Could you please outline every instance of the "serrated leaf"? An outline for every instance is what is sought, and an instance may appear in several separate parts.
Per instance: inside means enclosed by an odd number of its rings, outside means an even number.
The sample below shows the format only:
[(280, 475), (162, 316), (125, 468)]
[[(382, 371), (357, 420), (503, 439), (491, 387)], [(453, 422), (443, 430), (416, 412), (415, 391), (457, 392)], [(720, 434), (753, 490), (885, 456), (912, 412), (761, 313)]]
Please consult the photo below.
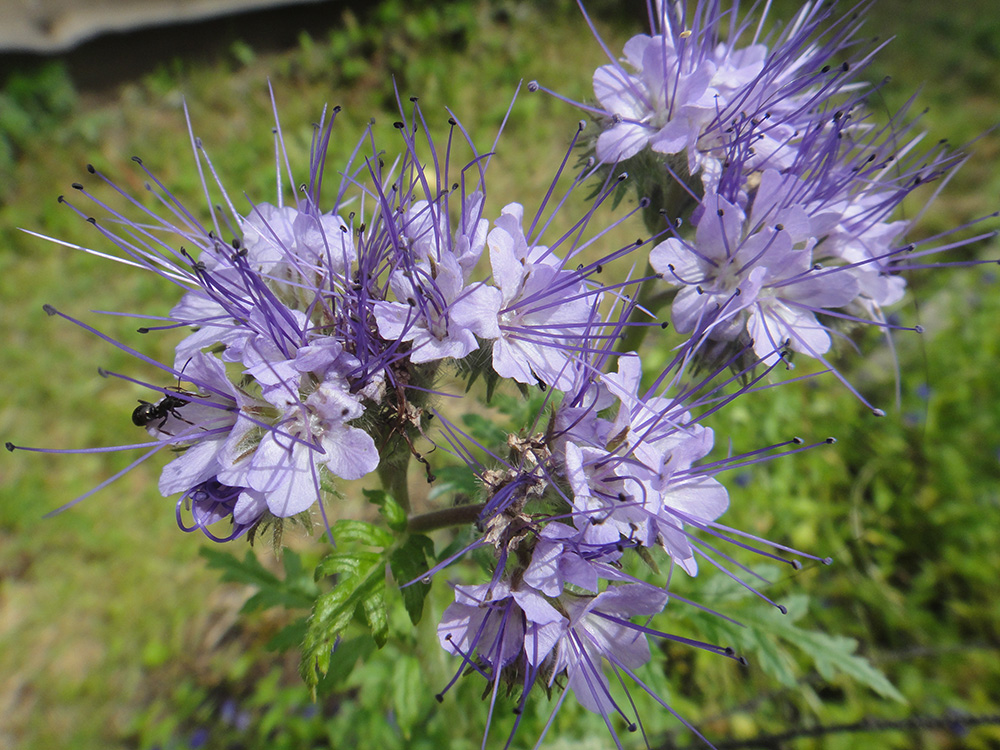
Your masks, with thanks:
[(463, 423), (474, 438), (485, 445), (506, 445), (507, 433), (494, 421), (476, 412), (463, 414), (461, 418)]
[(776, 631), (780, 636), (805, 652), (811, 659), (820, 675), (830, 681), (836, 672), (840, 672), (873, 690), (883, 697), (906, 703), (906, 699), (879, 670), (874, 667), (865, 657), (855, 654), (858, 644), (855, 639), (843, 636), (829, 635), (821, 632), (805, 630), (790, 623), (783, 627), (778, 627)]
[(361, 490), (368, 501), (379, 507), (379, 511), (391, 530), (400, 533), (406, 530), (408, 520), (407, 511), (396, 500), (387, 493), (381, 490)]
[[(762, 603), (749, 602), (735, 611), (733, 607), (725, 607), (725, 613), (742, 623), (742, 627), (705, 613), (694, 614), (708, 639), (721, 645), (732, 645), (738, 652), (751, 656), (751, 661), (787, 688), (796, 685), (795, 661), (787, 647), (791, 646), (805, 654), (818, 673), (829, 681), (839, 672), (870, 688), (883, 697), (905, 702), (904, 696), (867, 659), (854, 653), (858, 645), (857, 640), (806, 629), (795, 623), (808, 612), (808, 596), (799, 593), (782, 602), (789, 612), (784, 616), (777, 610)], [(747, 599), (732, 586), (733, 582), (727, 578), (722, 583), (714, 582), (712, 586), (719, 599), (713, 598), (713, 605), (718, 600)]]
[(206, 559), (210, 568), (214, 568), (222, 571), (222, 580), (226, 582), (233, 582), (257, 586), (277, 584), (278, 580), (276, 576), (261, 565), (254, 553), (248, 550), (242, 562), (231, 553), (207, 547), (200, 550), (199, 554)]
[(423, 671), (418, 660), (409, 655), (402, 655), (395, 663), (393, 672), (394, 694), (394, 703), (396, 711), (396, 719), (404, 738), (409, 740), (417, 723), (423, 718), (424, 712), (422, 704), (428, 695)]
[(360, 602), (365, 620), (371, 630), (371, 634), (378, 648), (382, 648), (386, 644), (388, 637), (388, 615), (385, 602), (384, 580), (383, 586), (372, 592)]
[(368, 522), (345, 519), (336, 522), (331, 529), (335, 541), (339, 544), (345, 544), (353, 542), (384, 549), (392, 545), (395, 539), (389, 531)]
[(473, 469), (467, 465), (463, 464), (458, 466), (450, 466), (436, 467), (435, 472), (436, 480), (428, 495), (428, 499), (432, 500), (445, 495), (463, 495), (467, 497), (476, 497), (480, 490), (480, 484)]
[(304, 640), (307, 629), (307, 621), (304, 616), (287, 625), (276, 634), (266, 643), (265, 647), (268, 651), (279, 652), (285, 652), (300, 646)]
[(287, 609), (305, 609), (311, 607), (318, 590), (302, 569), (300, 560), (294, 552), (287, 551), (285, 565), (286, 577), (283, 581), (261, 565), (253, 552), (248, 551), (242, 561), (227, 552), (206, 548), (199, 552), (208, 562), (209, 566), (223, 571), (222, 581), (252, 585), (258, 590), (243, 605), (241, 612), (251, 612), (276, 607)]
[(297, 553), (290, 549), (286, 549), (282, 557), (282, 561), (285, 572), (285, 581), (293, 581), (298, 579), (304, 577), (304, 569), (301, 563), (301, 559)]
[(315, 574), (316, 580), (329, 576), (338, 575), (357, 576), (363, 568), (369, 567), (382, 559), (382, 554), (374, 552), (358, 550), (347, 552), (337, 552), (329, 554), (318, 564)]
[(414, 534), (409, 537), (403, 545), (390, 555), (390, 570), (400, 590), (404, 603), (412, 623), (416, 625), (421, 619), (424, 601), (430, 590), (430, 584), (417, 580), (428, 572), (428, 558), (433, 559), (433, 542), (424, 535)]
[(374, 603), (382, 597), (384, 611), (385, 561), (383, 555), (367, 552), (335, 553), (326, 558), (317, 570), (327, 567), (349, 566), (357, 574), (344, 574), (334, 589), (318, 598), (308, 622), (308, 629), (303, 644), (300, 672), (305, 682), (314, 692), (320, 679), (328, 670), (334, 645), (344, 630), (350, 623), (360, 606), (367, 622), (369, 612), (364, 607), (372, 604), (371, 622), (377, 644), (380, 637), (385, 642), (381, 632), (382, 626), (375, 612)]
[(329, 660), (328, 669), (320, 684), (320, 692), (324, 694), (331, 692), (348, 678), (359, 661), (364, 661), (374, 650), (374, 642), (366, 636), (360, 636), (343, 640), (337, 644)]

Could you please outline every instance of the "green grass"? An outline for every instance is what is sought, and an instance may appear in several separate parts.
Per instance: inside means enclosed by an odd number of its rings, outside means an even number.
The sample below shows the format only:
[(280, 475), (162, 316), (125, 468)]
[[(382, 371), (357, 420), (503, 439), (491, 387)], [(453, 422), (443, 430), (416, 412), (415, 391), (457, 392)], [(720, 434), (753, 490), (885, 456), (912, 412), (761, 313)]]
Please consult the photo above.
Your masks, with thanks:
[[(738, 451), (797, 434), (813, 439), (835, 434), (841, 442), (749, 473), (746, 485), (734, 488), (728, 523), (836, 559), (832, 567), (811, 566), (774, 583), (773, 595), (810, 594), (809, 621), (829, 633), (853, 636), (907, 697), (907, 705), (885, 701), (841, 678), (827, 685), (799, 663), (800, 685), (786, 689), (758, 669), (742, 670), (690, 650), (669, 648), (670, 700), (713, 737), (744, 737), (817, 723), (998, 711), (1000, 616), (995, 580), (1000, 567), (1000, 350), (1000, 293), (995, 267), (937, 271), (914, 281), (918, 299), (901, 313), (929, 331), (898, 340), (903, 404), (892, 410), (892, 359), (879, 352), (852, 376), (890, 415), (878, 421), (832, 381), (774, 390), (750, 408), (734, 408), (714, 424), (720, 447), (730, 435)], [(186, 98), (196, 128), (228, 185), (261, 201), (274, 194), (268, 78), (272, 81), (292, 161), (304, 164), (312, 124), (324, 103), (343, 105), (333, 161), (347, 154), (370, 115), (391, 135), (394, 73), (401, 96), (419, 95), (422, 108), (443, 128), (450, 106), (483, 149), (490, 145), (519, 80), (537, 79), (579, 99), (588, 96), (589, 74), (603, 56), (572, 7), (460, 3), (450, 12), (389, 2), (372, 17), (350, 16), (328, 40), (303, 36), (298, 49), (267, 55), (239, 45), (213, 63), (178, 62), (120, 88), (109, 101), (67, 94), (66, 81), (48, 71), (37, 85), (54, 95), (30, 101), (18, 92), (27, 121), (13, 119), (0, 196), (0, 303), (4, 317), (0, 436), (21, 445), (74, 448), (136, 441), (129, 415), (142, 390), (96, 374), (98, 367), (156, 380), (155, 371), (40, 309), (45, 302), (94, 323), (93, 309), (165, 313), (175, 301), (174, 293), (142, 274), (19, 233), (20, 226), (88, 246), (98, 240), (92, 228), (54, 200), (92, 164), (140, 193), (143, 179), (129, 159), (134, 153), (192, 205), (200, 203), (179, 102)], [(306, 737), (331, 736), (338, 747), (403, 745), (385, 719), (386, 702), (405, 671), (424, 670), (425, 694), (391, 697), (397, 713), (416, 727), (409, 746), (470, 746), (486, 715), (464, 715), (452, 695), (440, 707), (431, 697), (454, 669), (425, 629), (378, 655), (313, 716), (290, 659), (265, 652), (263, 645), (284, 621), (275, 614), (236, 618), (246, 591), (221, 583), (197, 552), (204, 542), (176, 531), (172, 501), (157, 495), (158, 458), (73, 509), (48, 520), (41, 517), (127, 465), (132, 455), (47, 456), (19, 453), (3, 457), (0, 479), (0, 745), (31, 750), (55, 747), (92, 748), (179, 747), (195, 728), (220, 724), (212, 702), (232, 696), (253, 713), (258, 738), (270, 722), (286, 727), (266, 747), (299, 747)], [(872, 32), (899, 36), (871, 73), (894, 75), (883, 94), (891, 111), (922, 83), (929, 137), (964, 142), (1000, 121), (1000, 107), (988, 87), (1000, 65), (1000, 31), (986, 7), (884, 2), (873, 10)], [(490, 170), (493, 208), (543, 191), (580, 115), (550, 98), (522, 92)], [(933, 231), (996, 209), (1000, 184), (996, 166), (1000, 141), (993, 132), (976, 144), (976, 154), (927, 218)], [(785, 745), (796, 748), (988, 748), (1000, 743), (996, 727), (973, 728), (964, 738), (939, 730), (827, 736)], [(600, 721), (567, 707), (552, 733), (552, 746), (606, 747)], [(124, 319), (102, 317), (103, 331), (154, 356), (169, 359), (173, 340), (140, 336)], [(604, 6), (595, 9), (612, 49), (640, 29)], [(315, 561), (323, 543), (291, 539), (307, 560)], [(655, 717), (649, 726), (663, 732), (677, 725)], [(440, 585), (432, 607), (443, 608), (448, 592)], [(257, 555), (277, 569), (266, 546)], [(1000, 257), (996, 242), (980, 254)], [(413, 652), (433, 654), (416, 665)]]

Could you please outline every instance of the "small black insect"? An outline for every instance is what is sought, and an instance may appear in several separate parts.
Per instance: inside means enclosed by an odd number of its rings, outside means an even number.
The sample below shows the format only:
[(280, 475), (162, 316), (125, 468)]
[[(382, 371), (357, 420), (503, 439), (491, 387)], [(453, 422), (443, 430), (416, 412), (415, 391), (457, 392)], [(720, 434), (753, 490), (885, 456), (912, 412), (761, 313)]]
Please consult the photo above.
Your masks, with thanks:
[(160, 419), (157, 429), (162, 428), (170, 416), (182, 420), (184, 419), (177, 410), (190, 402), (174, 395), (167, 395), (155, 404), (139, 399), (139, 406), (132, 412), (132, 421), (137, 426), (145, 427)]

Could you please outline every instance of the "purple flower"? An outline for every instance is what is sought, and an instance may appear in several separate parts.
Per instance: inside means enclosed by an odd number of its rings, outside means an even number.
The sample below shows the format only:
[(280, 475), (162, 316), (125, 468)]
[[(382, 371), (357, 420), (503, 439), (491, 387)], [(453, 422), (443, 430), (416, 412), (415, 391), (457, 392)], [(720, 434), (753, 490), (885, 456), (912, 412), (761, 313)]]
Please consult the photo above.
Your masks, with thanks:
[(611, 544), (623, 540), (646, 547), (660, 546), (692, 576), (697, 572), (696, 552), (684, 523), (702, 525), (716, 520), (728, 507), (728, 494), (716, 479), (692, 470), (695, 463), (705, 457), (713, 446), (713, 431), (691, 421), (690, 415), (671, 400), (656, 396), (639, 397), (638, 390), (641, 373), (637, 356), (619, 358), (619, 371), (601, 378), (610, 393), (620, 401), (615, 421), (578, 422), (564, 434), (564, 469), (573, 494), (574, 522), (592, 543)]
[[(652, 26), (650, 34), (636, 35), (625, 44), (623, 57), (597, 69), (592, 78), (597, 107), (570, 102), (594, 115), (601, 130), (592, 147), (599, 163), (611, 164), (633, 159), (647, 150), (661, 158), (681, 154), (682, 160), (654, 159), (658, 169), (673, 172), (683, 163), (687, 176), (701, 172), (705, 187), (713, 188), (720, 176), (732, 123), (748, 118), (759, 124), (754, 144), (756, 159), (765, 160), (799, 138), (817, 105), (856, 87), (850, 82), (863, 61), (831, 69), (828, 60), (854, 55), (860, 21), (848, 19), (831, 22), (832, 7), (810, 3), (776, 33), (765, 34), (767, 8), (762, 16), (740, 19), (739, 2), (725, 8), (720, 0), (693, 3), (665, 2), (647, 3)], [(638, 178), (639, 194), (651, 194), (647, 187), (658, 182), (649, 174)]]
[(529, 244), (523, 230), (523, 206), (511, 203), (504, 208), (488, 238), (494, 282), (499, 289), (501, 297), (495, 311), (496, 333), (485, 338), (495, 339), (492, 351), (493, 369), (502, 377), (508, 377), (525, 384), (534, 384), (540, 381), (559, 390), (568, 390), (572, 384), (571, 359), (584, 344), (583, 337), (596, 315), (595, 307), (600, 301), (600, 292), (587, 287), (578, 272), (563, 270), (563, 261), (544, 246)]
[[(668, 284), (682, 287), (673, 303), (673, 322), (680, 333), (697, 333), (698, 337), (732, 342), (745, 334), (753, 343), (755, 353), (766, 364), (774, 364), (784, 347), (812, 356), (826, 354), (832, 343), (827, 329), (816, 317), (816, 312), (848, 306), (860, 293), (858, 282), (850, 273), (828, 274), (814, 263), (813, 247), (821, 234), (810, 227), (810, 217), (801, 209), (789, 208), (783, 215), (762, 211), (759, 217), (756, 203), (749, 217), (740, 207), (715, 194), (707, 194), (702, 202), (703, 211), (693, 243), (671, 237), (650, 252), (650, 263)], [(776, 172), (767, 172), (761, 180), (761, 198), (770, 179), (781, 181)]]
[(419, 266), (397, 271), (391, 279), (391, 288), (397, 301), (382, 301), (374, 303), (374, 312), (380, 335), (386, 339), (411, 342), (410, 360), (416, 363), (426, 363), (446, 358), (461, 359), (480, 347), (476, 338), (495, 338), (499, 333), (495, 322), (500, 295), (497, 290), (480, 282), (465, 286), (459, 260), (451, 255), (443, 255), (428, 271)]
[(663, 610), (668, 598), (667, 593), (641, 583), (611, 586), (595, 597), (565, 596), (559, 600), (569, 622), (555, 648), (555, 659), (551, 669), (550, 686), (557, 675), (566, 674), (568, 690), (572, 690), (579, 703), (590, 711), (607, 716), (613, 713), (625, 715), (611, 694), (603, 666), (606, 660), (612, 667), (633, 676), (635, 670), (649, 661), (651, 656), (645, 632), (631, 623), (630, 618), (637, 616), (652, 616)]

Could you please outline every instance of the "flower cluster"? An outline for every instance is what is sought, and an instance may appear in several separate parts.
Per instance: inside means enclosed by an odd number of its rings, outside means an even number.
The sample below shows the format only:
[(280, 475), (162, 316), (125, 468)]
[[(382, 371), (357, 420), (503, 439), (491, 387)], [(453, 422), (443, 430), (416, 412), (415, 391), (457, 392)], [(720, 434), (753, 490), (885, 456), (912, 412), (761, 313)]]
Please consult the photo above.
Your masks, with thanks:
[[(639, 720), (606, 676), (604, 665), (644, 686), (636, 670), (651, 659), (648, 636), (678, 640), (737, 660), (732, 649), (672, 636), (647, 622), (666, 608), (668, 589), (636, 575), (633, 561), (660, 559), (694, 577), (704, 562), (738, 578), (747, 571), (720, 543), (789, 563), (808, 555), (721, 525), (730, 498), (720, 478), (726, 470), (809, 449), (798, 439), (714, 460), (710, 415), (752, 392), (795, 352), (819, 360), (836, 373), (828, 355), (858, 322), (893, 329), (883, 311), (906, 293), (900, 271), (921, 266), (915, 259), (973, 241), (967, 233), (914, 245), (896, 209), (923, 184), (948, 177), (963, 158), (941, 146), (924, 152), (911, 124), (874, 125), (856, 77), (870, 54), (857, 40), (859, 19), (836, 19), (827, 5), (809, 3), (787, 26), (768, 36), (764, 23), (709, 1), (650, 4), (651, 33), (630, 39), (623, 55), (594, 72), (593, 136), (582, 122), (570, 149), (584, 149), (583, 167), (571, 188), (596, 180), (595, 200), (562, 236), (542, 239), (564, 200), (554, 198), (561, 169), (541, 206), (508, 198), (498, 210), (487, 201), (487, 155), (479, 152), (454, 118), (441, 153), (418, 106), (400, 107), (397, 156), (389, 160), (370, 129), (343, 166), (331, 201), (327, 164), (338, 109), (326, 112), (313, 133), (308, 179), (299, 183), (280, 159), (275, 200), (238, 208), (194, 135), (196, 161), (211, 212), (206, 222), (196, 217), (137, 159), (158, 210), (130, 197), (92, 166), (89, 173), (126, 202), (120, 209), (80, 183), (73, 186), (102, 216), (62, 198), (119, 251), (118, 261), (148, 270), (180, 289), (180, 300), (165, 318), (146, 320), (142, 331), (185, 329), (171, 364), (160, 364), (104, 336), (177, 381), (134, 410), (133, 421), (153, 438), (143, 459), (167, 447), (176, 454), (159, 477), (163, 496), (177, 496), (178, 525), (224, 542), (317, 508), (330, 531), (338, 483), (374, 475), (408, 512), (406, 467), (413, 456), (432, 469), (420, 446), (428, 441), (474, 473), (480, 491), (449, 518), (473, 522), (474, 541), (430, 569), (435, 575), (464, 553), (479, 549), (490, 560), (484, 575), (472, 585), (460, 584), (437, 629), (442, 647), (493, 687), (519, 687), (521, 709), (535, 685), (566, 688), (614, 732), (613, 714), (634, 730)], [(536, 413), (500, 446), (479, 445), (454, 416), (471, 401), (475, 380), (484, 380), (486, 401), (501, 383), (540, 398)], [(642, 214), (652, 238), (619, 246), (608, 240), (612, 228)], [(606, 226), (597, 212), (630, 186), (639, 198), (633, 212)], [(662, 329), (658, 316), (668, 306), (679, 341), (664, 367)], [(291, 201), (281, 187), (287, 169), (287, 184), (303, 186)], [(275, 127), (276, 151), (284, 153), (282, 130)], [(411, 519), (409, 533), (429, 526)]]

